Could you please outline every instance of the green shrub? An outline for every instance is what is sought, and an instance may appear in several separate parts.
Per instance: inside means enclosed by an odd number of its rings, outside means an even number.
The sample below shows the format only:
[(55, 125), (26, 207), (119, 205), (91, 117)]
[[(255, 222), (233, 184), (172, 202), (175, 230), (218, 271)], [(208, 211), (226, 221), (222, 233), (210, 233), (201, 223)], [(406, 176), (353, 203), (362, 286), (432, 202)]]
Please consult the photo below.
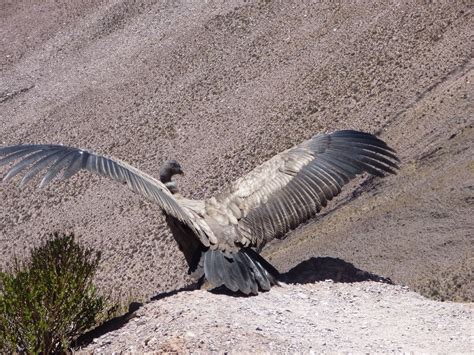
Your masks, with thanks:
[(48, 354), (66, 352), (70, 343), (87, 330), (95, 325), (98, 317), (104, 314), (106, 301), (97, 291), (92, 282), (100, 260), (100, 253), (80, 246), (74, 240), (74, 235), (60, 235), (56, 233), (44, 245), (32, 250), (30, 261), (22, 264), (16, 259), (11, 273), (0, 272), (0, 352), (20, 352)]

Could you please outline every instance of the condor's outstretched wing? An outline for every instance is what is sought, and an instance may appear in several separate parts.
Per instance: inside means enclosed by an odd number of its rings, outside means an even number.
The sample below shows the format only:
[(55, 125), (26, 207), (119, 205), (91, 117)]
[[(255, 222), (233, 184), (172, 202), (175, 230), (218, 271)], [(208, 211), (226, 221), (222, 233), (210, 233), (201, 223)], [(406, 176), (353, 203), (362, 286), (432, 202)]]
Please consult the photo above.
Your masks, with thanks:
[(308, 140), (275, 156), (232, 184), (228, 190), (216, 196), (213, 204), (223, 207), (228, 216), (229, 223), (236, 225), (235, 243), (260, 247), (268, 241), (284, 234), (312, 217), (334, 197), (340, 193), (342, 186), (359, 174), (366, 172), (380, 177), (387, 173), (395, 173), (399, 161), (394, 152), (386, 143), (371, 134), (355, 131), (347, 130), (326, 134), (319, 134)]
[(26, 172), (20, 182), (21, 186), (27, 183), (43, 170), (47, 171), (40, 182), (40, 188), (51, 182), (56, 176), (60, 179), (67, 179), (82, 169), (84, 169), (127, 185), (131, 190), (144, 196), (161, 207), (166, 213), (189, 225), (197, 234), (205, 239), (203, 232), (196, 222), (195, 217), (186, 206), (181, 204), (179, 200), (175, 198), (163, 183), (128, 164), (119, 160), (95, 154), (86, 150), (59, 145), (19, 145), (15, 146), (0, 147), (0, 166), (19, 160), (4, 176), (3, 180), (7, 181), (22, 172)]

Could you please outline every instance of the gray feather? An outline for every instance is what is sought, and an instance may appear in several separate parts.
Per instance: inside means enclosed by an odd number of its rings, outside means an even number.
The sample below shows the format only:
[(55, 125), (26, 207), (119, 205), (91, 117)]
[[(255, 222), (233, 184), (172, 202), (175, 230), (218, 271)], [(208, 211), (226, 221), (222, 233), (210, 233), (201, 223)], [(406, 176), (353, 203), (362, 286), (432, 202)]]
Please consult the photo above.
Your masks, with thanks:
[(239, 218), (237, 234), (239, 238), (246, 238), (251, 245), (261, 248), (266, 242), (276, 237), (281, 237), (290, 230), (312, 217), (331, 200), (341, 192), (341, 188), (356, 176), (365, 172), (381, 177), (386, 173), (395, 174), (399, 162), (394, 150), (381, 140), (368, 133), (347, 130), (326, 134), (316, 135), (311, 139), (275, 156), (233, 184), (231, 188), (216, 197), (217, 202), (237, 204), (244, 216)]
[(26, 184), (32, 179), (43, 169), (49, 165), (55, 157), (57, 153), (56, 149), (49, 152), (44, 152), (44, 156), (39, 160), (32, 166), (30, 167), (28, 172), (25, 174), (20, 183), (20, 187), (24, 186)]
[(42, 180), (39, 187), (42, 188), (50, 182), (67, 164), (69, 164), (68, 158), (70, 158), (73, 153), (74, 152), (68, 151), (64, 151), (62, 152), (58, 152), (54, 157), (56, 160), (52, 166), (48, 169), (48, 171)]
[(40, 151), (30, 155), (29, 156), (13, 166), (4, 177), (2, 181), (6, 182), (8, 181), (18, 174), (23, 170), (29, 165), (30, 165), (43, 155), (43, 151)]
[(0, 165), (6, 164), (22, 158), (6, 175), (4, 179), (8, 180), (26, 170), (25, 174), (21, 181), (20, 187), (32, 180), (41, 170), (46, 169), (46, 173), (41, 180), (40, 187), (47, 185), (63, 170), (62, 179), (69, 178), (82, 169), (122, 182), (126, 182), (132, 190), (143, 195), (159, 205), (163, 210), (188, 225), (202, 238), (207, 238), (204, 232), (190, 218), (190, 211), (179, 203), (161, 182), (123, 162), (91, 153), (80, 149), (58, 145), (19, 145), (21, 146), (0, 147), (0, 156), (5, 155), (7, 156), (0, 160)]

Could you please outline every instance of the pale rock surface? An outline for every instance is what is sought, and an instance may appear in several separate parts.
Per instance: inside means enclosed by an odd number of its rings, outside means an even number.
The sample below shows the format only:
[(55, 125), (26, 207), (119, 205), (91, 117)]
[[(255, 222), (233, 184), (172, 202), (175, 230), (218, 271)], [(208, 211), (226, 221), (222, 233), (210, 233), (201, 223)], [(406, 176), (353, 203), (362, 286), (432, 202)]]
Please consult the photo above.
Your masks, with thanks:
[(237, 297), (224, 294), (214, 294), (204, 290), (184, 291), (142, 306), (123, 327), (99, 337), (79, 352), (108, 353), (116, 352), (139, 353), (152, 351), (186, 353), (210, 352), (229, 353), (251, 352), (294, 353), (348, 352), (367, 353), (407, 352), (426, 353), (466, 353), (474, 351), (473, 336), (473, 305), (431, 301), (403, 287), (374, 282), (338, 283), (325, 281), (312, 284), (283, 285), (254, 297)]

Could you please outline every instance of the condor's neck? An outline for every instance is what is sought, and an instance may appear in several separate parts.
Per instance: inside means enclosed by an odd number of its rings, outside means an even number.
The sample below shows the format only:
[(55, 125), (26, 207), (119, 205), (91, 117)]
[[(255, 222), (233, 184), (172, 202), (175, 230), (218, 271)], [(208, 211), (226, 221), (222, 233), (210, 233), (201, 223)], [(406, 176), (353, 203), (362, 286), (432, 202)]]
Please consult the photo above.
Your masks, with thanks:
[(169, 169), (164, 169), (160, 170), (160, 181), (165, 184), (171, 182), (171, 179), (172, 175)]

